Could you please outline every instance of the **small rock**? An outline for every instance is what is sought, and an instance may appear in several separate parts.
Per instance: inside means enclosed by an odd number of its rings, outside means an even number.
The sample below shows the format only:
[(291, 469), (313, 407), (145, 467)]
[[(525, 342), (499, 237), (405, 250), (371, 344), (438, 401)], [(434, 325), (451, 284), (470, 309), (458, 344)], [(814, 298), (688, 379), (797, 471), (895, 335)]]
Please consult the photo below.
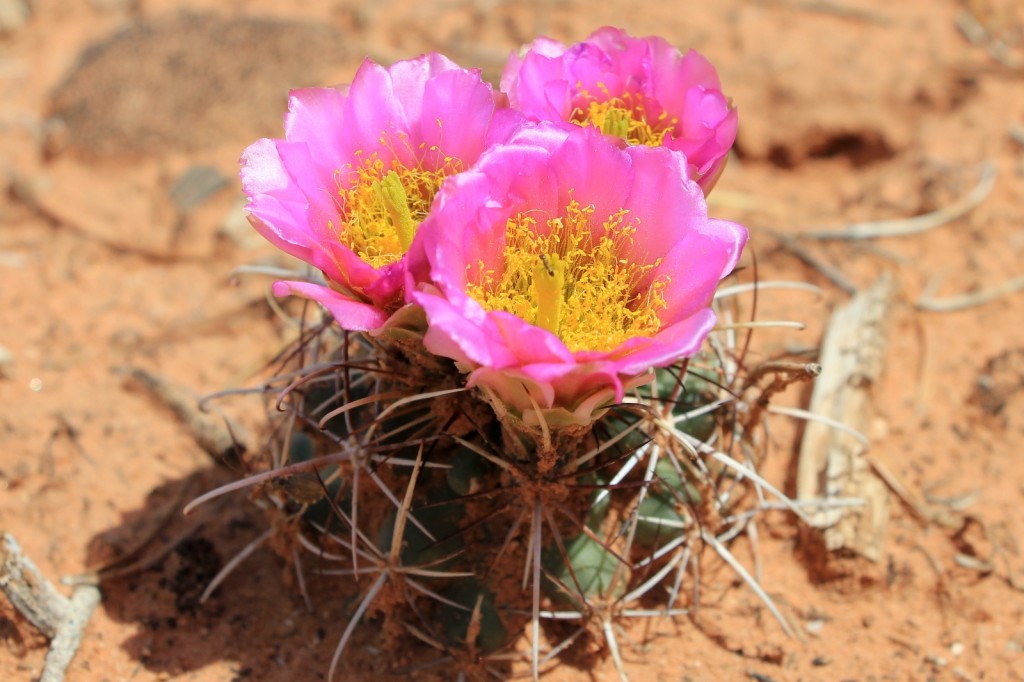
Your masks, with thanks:
[(90, 0), (90, 4), (97, 9), (102, 10), (108, 10), (112, 11), (129, 9), (134, 0)]
[(57, 116), (53, 116), (43, 121), (41, 128), (42, 141), (41, 145), (45, 160), (51, 160), (57, 157), (68, 147), (70, 138), (67, 125), (63, 118)]
[(16, 31), (24, 26), (31, 16), (31, 9), (27, 0), (0, 0), (0, 35), (7, 35)]
[(0, 251), (0, 268), (5, 268), (20, 269), (25, 267), (28, 263), (28, 258), (24, 253), (11, 251)]
[(4, 346), (0, 346), (0, 378), (8, 378), (10, 369), (14, 363), (14, 358), (12, 353)]
[(244, 197), (234, 204), (224, 217), (217, 231), (217, 235), (227, 239), (240, 248), (248, 250), (260, 247), (267, 243), (250, 224), (246, 215), (245, 208), (246, 203)]
[(169, 191), (170, 198), (179, 211), (186, 213), (198, 207), (210, 197), (227, 185), (229, 181), (220, 171), (210, 166), (192, 166), (173, 184)]

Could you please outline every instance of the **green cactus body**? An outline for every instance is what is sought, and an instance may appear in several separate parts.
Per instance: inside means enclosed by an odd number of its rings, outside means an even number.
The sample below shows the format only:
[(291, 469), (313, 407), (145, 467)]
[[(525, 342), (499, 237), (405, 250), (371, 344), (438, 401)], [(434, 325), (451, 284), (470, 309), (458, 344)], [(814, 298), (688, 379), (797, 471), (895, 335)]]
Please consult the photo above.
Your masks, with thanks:
[(467, 639), (474, 611), (479, 600), (479, 630), (475, 641), (471, 644), (485, 654), (497, 651), (508, 642), (508, 633), (497, 610), (494, 593), (474, 579), (463, 579), (455, 582), (442, 593), (445, 598), (464, 607), (459, 609), (443, 602), (438, 607), (438, 618), (443, 636), (448, 643), (455, 644), (462, 643), (468, 645)]
[[(415, 632), (454, 659), (477, 661), (505, 655), (534, 608), (557, 611), (591, 633), (602, 632), (608, 620), (638, 605), (637, 589), (663, 595), (677, 574), (670, 562), (681, 559), (705, 506), (700, 491), (712, 490), (707, 467), (695, 461), (692, 450), (673, 441), (680, 431), (700, 440), (712, 439), (723, 429), (721, 413), (699, 411), (718, 399), (723, 389), (682, 367), (656, 371), (653, 383), (635, 390), (650, 402), (610, 407), (587, 429), (548, 424), (549, 433), (497, 412), (482, 393), (448, 388), (465, 379), (450, 362), (416, 366), (416, 337), (402, 336), (400, 348), (381, 343), (349, 343), (349, 371), (320, 376), (299, 400), (302, 424), (322, 426), (295, 433), (287, 445), (287, 463), (297, 464), (330, 454), (337, 458), (314, 472), (294, 473), (282, 486), (301, 484), (309, 499), (290, 494), (289, 513), (300, 512), (309, 523), (303, 530), (337, 562), (335, 572), (346, 576), (347, 614), (363, 619), (377, 593), (363, 581), (350, 581), (353, 574), (376, 576), (370, 586), (390, 586), (375, 617), (390, 632)], [(534, 580), (535, 547), (540, 549), (540, 580)], [(406, 509), (401, 539), (394, 536), (401, 510)], [(648, 587), (649, 577), (664, 568), (664, 578)], [(658, 425), (673, 420), (668, 432)], [(588, 622), (600, 613), (601, 623)]]

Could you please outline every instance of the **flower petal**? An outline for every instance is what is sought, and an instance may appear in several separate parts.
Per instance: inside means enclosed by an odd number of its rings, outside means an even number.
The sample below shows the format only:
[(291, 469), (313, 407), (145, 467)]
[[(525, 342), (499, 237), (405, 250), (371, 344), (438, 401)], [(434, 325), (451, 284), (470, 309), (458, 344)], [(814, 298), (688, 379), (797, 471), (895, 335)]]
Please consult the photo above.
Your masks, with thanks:
[(568, 47), (547, 40), (535, 41), (523, 55), (511, 54), (504, 70), (501, 83), (512, 104), (533, 120), (591, 122), (597, 125), (607, 125), (606, 113), (589, 114), (591, 104), (618, 100), (648, 132), (634, 138), (630, 132), (625, 137), (635, 143), (652, 144), (658, 142), (687, 155), (691, 179), (700, 181), (704, 192), (710, 191), (736, 137), (736, 112), (722, 92), (718, 76), (711, 63), (693, 49), (684, 54), (659, 37), (634, 38), (618, 28), (603, 27), (583, 41)]
[[(507, 109), (507, 99), (481, 80), (479, 71), (463, 69), (437, 53), (383, 67), (367, 60), (360, 66), (351, 85), (343, 88), (312, 88), (292, 91), (285, 121), (285, 140), (260, 140), (243, 153), (241, 175), (252, 226), (279, 248), (321, 270), (333, 293), (309, 297), (348, 311), (336, 316), (340, 323), (362, 331), (367, 321), (384, 319), (404, 303), (406, 257), (394, 245), (407, 247), (417, 226), (407, 224), (411, 214), (418, 223), (444, 178), (472, 165), (484, 151), (513, 133), (523, 114)], [(391, 197), (412, 191), (401, 234), (388, 233), (397, 225)], [(381, 185), (396, 178), (403, 186), (384, 197)], [(370, 316), (350, 307), (355, 304), (372, 306), (380, 313)], [(290, 289), (308, 295), (313, 290), (290, 283)]]
[[(512, 414), (570, 424), (598, 414), (614, 400), (622, 400), (626, 386), (636, 386), (652, 367), (666, 366), (696, 353), (716, 322), (710, 303), (718, 281), (734, 267), (746, 239), (746, 231), (736, 224), (708, 219), (703, 195), (696, 183), (688, 178), (685, 159), (671, 150), (633, 147), (624, 149), (594, 130), (550, 124), (526, 124), (504, 145), (483, 154), (474, 168), (449, 180), (438, 195), (430, 217), (423, 223), (408, 255), (406, 294), (424, 309), (429, 329), (423, 342), (431, 352), (454, 359), (469, 374), (468, 385), (483, 387)], [(635, 291), (652, 286), (656, 277), (664, 282), (665, 309), (658, 311), (659, 328), (650, 335), (630, 337), (613, 348), (570, 351), (558, 335), (500, 308), (488, 310), (470, 295), (471, 287), (492, 287), (504, 271), (508, 220), (519, 214), (538, 215), (536, 223), (525, 223), (540, 236), (551, 230), (545, 219), (561, 219), (568, 201), (591, 202), (595, 208), (589, 229), (594, 229), (625, 208), (635, 228), (632, 242), (615, 256), (651, 270)], [(486, 279), (476, 280), (483, 263), (491, 271)], [(515, 279), (515, 286), (533, 287), (532, 282)]]
[(388, 318), (387, 313), (372, 305), (353, 300), (327, 287), (307, 282), (295, 281), (277, 281), (272, 288), (276, 296), (296, 295), (316, 301), (322, 305), (332, 314), (342, 327), (351, 331), (368, 331), (382, 326)]

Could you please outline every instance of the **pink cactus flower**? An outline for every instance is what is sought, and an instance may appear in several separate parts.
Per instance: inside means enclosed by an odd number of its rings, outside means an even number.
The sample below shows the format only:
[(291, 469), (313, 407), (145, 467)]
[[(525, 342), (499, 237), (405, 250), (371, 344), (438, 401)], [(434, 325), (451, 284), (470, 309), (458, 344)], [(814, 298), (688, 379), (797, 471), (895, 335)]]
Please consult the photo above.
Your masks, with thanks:
[(683, 153), (688, 161), (688, 171), (707, 194), (715, 184), (737, 135), (737, 112), (723, 94), (715, 68), (693, 49), (683, 54), (660, 37), (632, 38), (620, 29), (605, 27), (570, 48), (544, 37), (533, 42), (523, 55), (511, 54), (501, 80), (502, 90), (507, 93), (512, 105), (534, 120), (567, 121), (583, 126), (593, 126), (635, 144), (666, 147)]
[(296, 294), (321, 302), (347, 330), (366, 331), (380, 328), (403, 301), (404, 255), (444, 179), (469, 167), (486, 148), (504, 139), (521, 120), (521, 115), (507, 107), (507, 99), (482, 81), (478, 71), (463, 69), (437, 53), (383, 67), (365, 60), (348, 88), (307, 88), (291, 92), (284, 139), (260, 139), (245, 151), (240, 162), (243, 188), (248, 196), (249, 221), (269, 242), (320, 270), (326, 282), (280, 281), (273, 286), (276, 295)]
[(708, 218), (704, 194), (688, 176), (684, 157), (667, 149), (621, 145), (593, 129), (544, 123), (524, 125), (508, 142), (485, 153), (473, 168), (447, 181), (409, 251), (406, 295), (424, 309), (429, 327), (423, 340), (428, 351), (454, 360), (468, 375), (467, 386), (477, 386), (526, 425), (586, 425), (649, 375), (650, 368), (666, 366), (696, 353), (717, 321), (710, 305), (719, 281), (734, 269), (748, 236), (743, 226)]

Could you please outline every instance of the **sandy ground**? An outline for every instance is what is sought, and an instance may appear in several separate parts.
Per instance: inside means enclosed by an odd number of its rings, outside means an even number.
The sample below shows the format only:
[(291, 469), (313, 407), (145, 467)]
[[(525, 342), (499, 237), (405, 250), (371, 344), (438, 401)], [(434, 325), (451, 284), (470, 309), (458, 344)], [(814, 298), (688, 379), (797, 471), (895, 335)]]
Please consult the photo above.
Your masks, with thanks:
[[(347, 81), (365, 54), (387, 61), (438, 49), (494, 78), (508, 51), (542, 33), (570, 42), (606, 23), (699, 49), (715, 63), (742, 117), (737, 152), (711, 200), (713, 213), (748, 224), (762, 279), (798, 279), (823, 286), (823, 297), (779, 291), (763, 295), (757, 317), (800, 319), (808, 330), (755, 336), (756, 356), (818, 343), (824, 320), (849, 295), (783, 245), (777, 235), (922, 214), (952, 204), (976, 186), (984, 163), (997, 173), (993, 191), (975, 210), (924, 234), (851, 242), (801, 243), (859, 288), (890, 270), (900, 285), (884, 378), (875, 390), (874, 455), (921, 501), (927, 520), (895, 497), (881, 562), (823, 562), (803, 544), (795, 519), (781, 512), (762, 517), (756, 543), (744, 538), (733, 545), (800, 632), (789, 639), (734, 574), (708, 558), (699, 617), (630, 631), (623, 655), (633, 680), (1024, 680), (1024, 459), (1024, 293), (1008, 294), (962, 310), (931, 312), (916, 305), (924, 294), (942, 299), (991, 290), (1021, 275), (1024, 250), (1024, 9), (1014, 0), (883, 2), (879, 0), (787, 0), (651, 3), (559, 1), (395, 2), (34, 0), (27, 22), (13, 22), (0, 44), (0, 316), (0, 523), (50, 577), (84, 572), (146, 538), (191, 530), (188, 540), (144, 571), (109, 582), (67, 680), (321, 680), (345, 622), (340, 605), (308, 566), (317, 605), (308, 613), (285, 563), (269, 550), (255, 553), (204, 608), (195, 600), (214, 571), (266, 528), (266, 520), (239, 495), (184, 523), (177, 514), (183, 501), (233, 476), (210, 461), (170, 412), (127, 380), (133, 366), (159, 373), (199, 394), (249, 384), (287, 336), (265, 302), (266, 280), (231, 277), (234, 267), (278, 258), (242, 221), (236, 157), (256, 137), (278, 134), (287, 88)], [(0, 680), (35, 680), (45, 653), (44, 639), (4, 602), (0, 604)], [(796, 448), (794, 425), (775, 417), (766, 476), (791, 492)], [(345, 679), (381, 679), (392, 657), (367, 635), (342, 666)], [(546, 677), (555, 680), (616, 680), (609, 657), (597, 651), (573, 658)], [(263, 414), (257, 401), (219, 402), (243, 424), (258, 431)], [(10, 17), (21, 3), (4, 1), (0, 7)], [(807, 398), (791, 390), (786, 403)]]

